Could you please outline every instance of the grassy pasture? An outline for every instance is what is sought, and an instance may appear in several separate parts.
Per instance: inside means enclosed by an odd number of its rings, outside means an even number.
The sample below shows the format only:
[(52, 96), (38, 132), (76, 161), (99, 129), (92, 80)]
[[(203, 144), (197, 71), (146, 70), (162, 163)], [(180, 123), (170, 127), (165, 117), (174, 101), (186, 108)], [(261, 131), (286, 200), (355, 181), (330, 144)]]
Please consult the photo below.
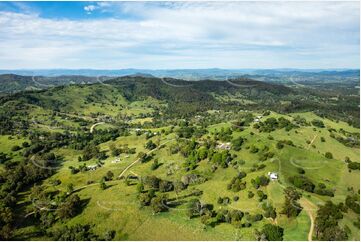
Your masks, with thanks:
[[(231, 167), (225, 169), (219, 168), (212, 174), (208, 160), (201, 161), (194, 172), (208, 176), (208, 181), (202, 184), (191, 186), (179, 195), (185, 195), (196, 189), (204, 191), (199, 197), (202, 202), (214, 204), (215, 209), (239, 209), (252, 214), (264, 213), (256, 197), (248, 198), (248, 191), (256, 192), (250, 180), (272, 171), (279, 172), (279, 180), (270, 182), (269, 186), (260, 188), (268, 195), (267, 201), (275, 207), (277, 212), (276, 223), (285, 229), (284, 240), (307, 240), (310, 224), (309, 216), (304, 209), (296, 219), (289, 219), (280, 213), (284, 201), (283, 188), (289, 185), (288, 178), (298, 174), (297, 168), (301, 167), (306, 171), (306, 175), (316, 184), (322, 182), (328, 187), (336, 189), (334, 198), (303, 192), (303, 197), (316, 205), (326, 201), (343, 202), (348, 193), (347, 187), (353, 187), (356, 192), (359, 188), (359, 171), (349, 172), (343, 158), (347, 156), (358, 162), (360, 154), (358, 149), (347, 147), (330, 137), (327, 128), (314, 130), (313, 126), (303, 127), (289, 131), (277, 130), (270, 133), (259, 133), (252, 125), (243, 131), (233, 133), (233, 137), (241, 136), (246, 139), (240, 151), (230, 151), (237, 155), (237, 159), (246, 161), (237, 170)], [(109, 148), (111, 144), (118, 146), (127, 144), (131, 148), (136, 148), (136, 152), (148, 152), (144, 147), (146, 141), (145, 135), (137, 136), (132, 131), (130, 136), (122, 137), (100, 144), (100, 150), (106, 151), (109, 156), (102, 167), (94, 171), (82, 172), (74, 175), (70, 174), (69, 166), (78, 166), (84, 162), (77, 161), (82, 152), (64, 148), (55, 150), (55, 153), (63, 158), (63, 162), (54, 176), (44, 182), (51, 190), (50, 179), (59, 179), (63, 182), (55, 189), (65, 191), (68, 184), (72, 183), (77, 188), (83, 188), (76, 192), (87, 204), (81, 214), (65, 222), (65, 224), (88, 223), (95, 224), (94, 230), (99, 234), (103, 234), (110, 229), (117, 231), (115, 240), (255, 240), (254, 231), (270, 221), (265, 219), (259, 222), (252, 223), (252, 227), (239, 229), (229, 224), (218, 225), (214, 228), (206, 227), (201, 223), (200, 218), (188, 219), (185, 212), (186, 205), (182, 205), (168, 212), (154, 215), (149, 207), (140, 208), (135, 186), (128, 186), (121, 180), (107, 182), (108, 188), (102, 191), (97, 183), (110, 170), (117, 177), (124, 168), (136, 160), (136, 154), (120, 155), (120, 162), (115, 164), (111, 162), (116, 158), (110, 156)], [(163, 148), (154, 152), (153, 159), (157, 158), (162, 165), (154, 171), (150, 169), (152, 162), (136, 164), (127, 172), (143, 176), (152, 174), (163, 179), (172, 180), (180, 179), (186, 173), (182, 167), (185, 158), (178, 154), (171, 155), (167, 148), (178, 141), (172, 140)], [(246, 181), (247, 188), (237, 193), (227, 190), (227, 185), (232, 177), (236, 175), (238, 171), (245, 171), (248, 175), (242, 180)], [(352, 240), (359, 238), (359, 230), (352, 224), (358, 216), (352, 212), (348, 212), (341, 223), (350, 227)], [(0, 136), (1, 150), (8, 153), (13, 145), (22, 143), (25, 139), (15, 139), (9, 140), (7, 136)], [(272, 113), (269, 117), (284, 117), (291, 120), (297, 115), (304, 117), (309, 121), (321, 118), (311, 113), (302, 113), (287, 115)], [(359, 131), (342, 122), (337, 123), (330, 120), (322, 119), (327, 126), (352, 132)], [(143, 113), (152, 110), (144, 108), (145, 102), (139, 101), (124, 111), (124, 113), (138, 115), (137, 108), (141, 109)], [(87, 105), (84, 114), (90, 114), (100, 110), (104, 113), (115, 113), (114, 108), (103, 104), (100, 109)], [(260, 161), (260, 154), (265, 146), (275, 153), (274, 157), (265, 161)], [(220, 123), (208, 127), (209, 135), (217, 129), (231, 127), (231, 123)], [(31, 225), (17, 230), (19, 239), (35, 230)], [(292, 140), (295, 147), (286, 145), (283, 149), (277, 150), (276, 145), (278, 140)], [(229, 205), (218, 205), (217, 198), (228, 196), (232, 201)], [(155, 143), (158, 138), (162, 140), (175, 138), (175, 134), (163, 135), (151, 138)], [(262, 163), (267, 166), (263, 169), (250, 172), (253, 165)], [(261, 150), (253, 155), (246, 147), (255, 146)], [(325, 159), (324, 154), (330, 150), (334, 155), (333, 159)], [(166, 174), (170, 166), (177, 171), (171, 175)], [(85, 104), (75, 103), (65, 107), (72, 111), (72, 105), (79, 106)], [(173, 192), (167, 192), (168, 197), (173, 198), (178, 195)], [(108, 124), (96, 126), (96, 129), (109, 128)], [(151, 121), (146, 118), (133, 120), (133, 122)], [(88, 166), (96, 163), (96, 159), (85, 162)], [(89, 96), (92, 88), (81, 90)], [(39, 119), (47, 115), (38, 110)], [(156, 132), (170, 127), (162, 127), (151, 131)], [(237, 202), (233, 201), (235, 195), (240, 196)], [(94, 181), (96, 184), (87, 185), (87, 181)], [(119, 105), (124, 104), (125, 100), (119, 100)], [(321, 143), (320, 137), (324, 137), (326, 141)], [(79, 93), (69, 93), (66, 95), (79, 95)], [(60, 226), (64, 224), (59, 222), (54, 226)], [(194, 197), (184, 198), (185, 202)], [(47, 239), (34, 236), (35, 239)], [(269, 134), (274, 140), (268, 139)], [(24, 195), (24, 205), (27, 199)], [(306, 143), (313, 140), (311, 145)], [(111, 94), (111, 90), (106, 90)]]

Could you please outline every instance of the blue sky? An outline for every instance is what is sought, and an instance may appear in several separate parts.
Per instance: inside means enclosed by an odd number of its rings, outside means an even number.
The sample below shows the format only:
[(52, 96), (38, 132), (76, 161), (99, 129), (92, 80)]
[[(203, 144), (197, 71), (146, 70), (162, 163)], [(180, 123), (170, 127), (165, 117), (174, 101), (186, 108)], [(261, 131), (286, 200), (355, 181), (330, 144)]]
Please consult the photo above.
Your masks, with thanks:
[(328, 68), (359, 68), (360, 56), (360, 10), (359, 2), (326, 2), (321, 2), (0, 2), (0, 69), (92, 68), (97, 69), (112, 69), (135, 68), (158, 69), (204, 68)]

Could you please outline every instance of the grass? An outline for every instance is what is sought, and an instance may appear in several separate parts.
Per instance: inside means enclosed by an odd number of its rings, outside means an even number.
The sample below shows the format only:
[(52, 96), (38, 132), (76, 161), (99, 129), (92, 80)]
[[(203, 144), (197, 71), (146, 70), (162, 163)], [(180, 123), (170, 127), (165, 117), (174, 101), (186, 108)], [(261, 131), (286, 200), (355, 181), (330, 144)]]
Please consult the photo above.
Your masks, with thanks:
[(306, 211), (303, 210), (297, 217), (296, 219), (289, 219), (285, 216), (281, 216), (281, 217), (278, 221), (278, 225), (279, 225), (284, 228), (285, 228), (284, 233), (284, 240), (287, 241), (306, 241), (307, 239), (308, 234), (310, 226), (310, 221)]
[[(272, 182), (266, 187), (261, 188), (268, 196), (268, 202), (274, 206), (278, 214), (276, 223), (285, 229), (284, 240), (306, 240), (310, 226), (310, 220), (305, 210), (295, 219), (291, 219), (279, 214), (282, 208), (284, 196), (283, 188), (289, 185), (288, 177), (298, 174), (297, 167), (304, 167), (307, 176), (316, 184), (320, 182), (325, 183), (327, 187), (335, 189), (335, 197), (331, 198), (310, 193), (303, 192), (303, 196), (315, 204), (321, 204), (328, 200), (336, 202), (343, 202), (348, 193), (347, 187), (353, 187), (356, 192), (359, 188), (359, 171), (348, 172), (347, 166), (343, 160), (345, 156), (349, 156), (352, 160), (359, 160), (359, 150), (347, 147), (330, 137), (327, 128), (314, 130), (312, 126), (289, 131), (279, 130), (270, 133), (260, 133), (251, 126), (243, 131), (233, 133), (233, 137), (242, 136), (247, 140), (240, 151), (230, 151), (237, 156), (237, 160), (243, 159), (246, 163), (237, 169), (230, 167), (225, 169), (219, 168), (213, 174), (210, 170), (210, 165), (207, 160), (201, 161), (195, 171), (208, 177), (208, 181), (202, 184), (191, 186), (180, 195), (188, 194), (191, 190), (198, 189), (204, 192), (199, 198), (202, 202), (213, 204), (216, 210), (221, 208), (232, 209), (239, 209), (252, 214), (263, 213), (256, 196), (248, 199), (248, 191), (256, 192), (251, 183), (251, 179), (274, 170), (279, 173), (279, 181)], [(82, 213), (64, 224), (70, 225), (80, 223), (88, 223), (95, 224), (94, 230), (101, 235), (110, 229), (114, 229), (117, 233), (115, 240), (255, 240), (254, 231), (261, 228), (268, 220), (253, 223), (251, 228), (244, 228), (238, 229), (229, 224), (221, 224), (214, 228), (206, 227), (201, 223), (199, 218), (188, 219), (184, 211), (185, 205), (161, 214), (153, 215), (150, 208), (139, 208), (135, 186), (126, 186), (121, 179), (106, 183), (110, 186), (105, 190), (101, 190), (98, 184), (92, 185), (76, 192), (83, 200), (88, 202)], [(64, 160), (57, 173), (50, 179), (59, 179), (63, 182), (56, 189), (65, 191), (68, 184), (72, 183), (77, 188), (85, 186), (88, 181), (98, 182), (108, 171), (112, 171), (116, 176), (128, 165), (136, 159), (136, 154), (120, 155), (120, 163), (113, 164), (114, 157), (109, 156), (102, 167), (96, 170), (71, 175), (68, 166), (78, 166), (83, 163), (77, 161), (81, 151), (63, 148), (55, 150), (56, 155), (62, 156)], [(163, 148), (154, 152), (154, 159), (157, 158), (162, 165), (154, 171), (150, 169), (152, 162), (135, 164), (129, 171), (141, 176), (152, 174), (166, 180), (178, 180), (186, 173), (182, 167), (185, 158), (178, 154), (173, 155), (169, 153), (168, 146), (177, 142), (173, 140)], [(130, 136), (120, 137), (113, 141), (106, 142), (99, 145), (100, 149), (106, 151), (110, 156), (109, 147), (113, 144), (117, 146), (128, 144), (130, 148), (136, 148), (136, 153), (148, 151), (143, 147), (146, 141), (145, 135), (137, 136), (132, 132)], [(102, 110), (102, 113), (114, 114), (114, 106), (107, 103), (106, 98), (103, 104), (97, 101), (95, 106), (76, 103), (65, 105), (68, 110), (76, 109), (81, 106), (85, 107), (83, 114), (90, 114)], [(138, 108), (142, 113), (151, 111), (150, 105), (163, 105), (152, 100), (135, 102), (126, 109), (122, 109), (123, 114), (139, 115)], [(237, 193), (227, 190), (227, 184), (239, 171), (246, 171), (247, 175), (244, 179), (247, 184), (247, 188)], [(262, 150), (266, 145), (276, 155), (272, 158), (265, 161), (260, 161), (260, 152), (252, 155), (246, 147), (255, 146)], [(344, 218), (341, 223), (349, 227), (351, 231), (351, 238), (359, 238), (359, 230), (352, 224), (358, 216), (350, 211)], [(0, 144), (3, 152), (9, 152), (13, 145), (22, 143), (24, 139), (15, 139), (9, 140), (7, 136), (0, 136)], [(341, 128), (352, 132), (359, 131), (342, 122), (337, 123), (330, 120), (323, 119), (325, 124), (337, 130)], [(271, 113), (270, 117), (284, 117), (290, 119), (298, 114), (310, 121), (315, 118), (322, 119), (311, 113), (298, 113), (291, 116)], [(226, 206), (217, 204), (218, 197), (228, 197), (232, 199), (237, 195), (241, 199)], [(231, 126), (230, 122), (208, 126), (209, 133)], [(287, 139), (293, 142), (295, 147), (286, 145), (281, 151), (276, 148), (277, 141)], [(250, 172), (253, 165), (264, 163), (266, 168), (254, 172)], [(19, 236), (31, 232), (34, 228), (30, 226), (18, 230)], [(152, 141), (175, 138), (174, 133), (167, 136), (162, 135), (158, 137), (153, 137)], [(323, 154), (329, 150), (334, 154), (334, 159), (326, 159)], [(82, 90), (82, 95), (91, 95), (92, 88), (88, 87)], [(148, 122), (151, 118), (136, 118), (131, 122)], [(104, 88), (104, 94), (115, 95), (111, 90)], [(305, 141), (314, 139), (315, 149)], [(176, 172), (171, 175), (166, 175), (171, 166)], [(118, 105), (125, 105), (126, 100), (118, 99)], [(150, 130), (156, 132), (170, 127), (162, 127)], [(97, 126), (96, 129), (111, 127), (106, 124)], [(175, 192), (168, 192), (168, 197), (176, 197)], [(87, 165), (95, 164), (96, 160), (86, 161)], [(43, 183), (53, 189), (48, 180)], [(320, 137), (325, 137), (326, 142), (321, 142)], [(65, 95), (76, 95), (76, 93), (70, 92)], [(72, 126), (72, 122), (67, 121), (66, 125)], [(44, 122), (48, 121), (44, 112)], [(274, 140), (267, 139), (270, 134)], [(48, 239), (46, 238), (33, 237), (37, 239)], [(55, 226), (62, 226), (60, 222)], [(39, 114), (44, 110), (38, 110)]]

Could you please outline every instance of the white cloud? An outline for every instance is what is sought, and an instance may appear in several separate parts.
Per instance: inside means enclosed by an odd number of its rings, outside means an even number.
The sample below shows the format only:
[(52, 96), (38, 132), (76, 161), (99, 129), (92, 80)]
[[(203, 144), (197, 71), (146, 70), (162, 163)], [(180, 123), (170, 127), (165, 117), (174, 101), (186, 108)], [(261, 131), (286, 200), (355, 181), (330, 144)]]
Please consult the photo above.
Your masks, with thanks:
[(86, 14), (92, 14), (90, 13), (98, 8), (94, 5), (86, 5), (88, 6), (84, 6), (84, 10), (88, 13)]
[(201, 68), (212, 67), (235, 68), (264, 68), (287, 67), (313, 68), (324, 67), (355, 67), (359, 65), (359, 2), (285, 2), (227, 2), (223, 3), (213, 2), (165, 2), (161, 3), (147, 2), (100, 2), (83, 7), (86, 12), (90, 13), (97, 9), (113, 14), (112, 18), (78, 20), (56, 19), (46, 19), (27, 13), (0, 12), (0, 68), (124, 68), (128, 67), (141, 68)]

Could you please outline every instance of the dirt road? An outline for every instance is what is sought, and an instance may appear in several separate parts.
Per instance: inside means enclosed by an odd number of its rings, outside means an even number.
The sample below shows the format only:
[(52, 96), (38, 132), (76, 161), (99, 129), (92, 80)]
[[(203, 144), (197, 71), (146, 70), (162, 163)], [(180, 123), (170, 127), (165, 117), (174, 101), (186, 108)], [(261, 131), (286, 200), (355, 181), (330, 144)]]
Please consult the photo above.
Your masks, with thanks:
[(303, 208), (306, 212), (310, 218), (311, 223), (310, 228), (308, 235), (308, 241), (312, 241), (312, 237), (314, 229), (314, 221), (316, 216), (317, 206), (312, 203), (312, 202), (307, 199), (303, 197), (300, 199), (300, 203)]

